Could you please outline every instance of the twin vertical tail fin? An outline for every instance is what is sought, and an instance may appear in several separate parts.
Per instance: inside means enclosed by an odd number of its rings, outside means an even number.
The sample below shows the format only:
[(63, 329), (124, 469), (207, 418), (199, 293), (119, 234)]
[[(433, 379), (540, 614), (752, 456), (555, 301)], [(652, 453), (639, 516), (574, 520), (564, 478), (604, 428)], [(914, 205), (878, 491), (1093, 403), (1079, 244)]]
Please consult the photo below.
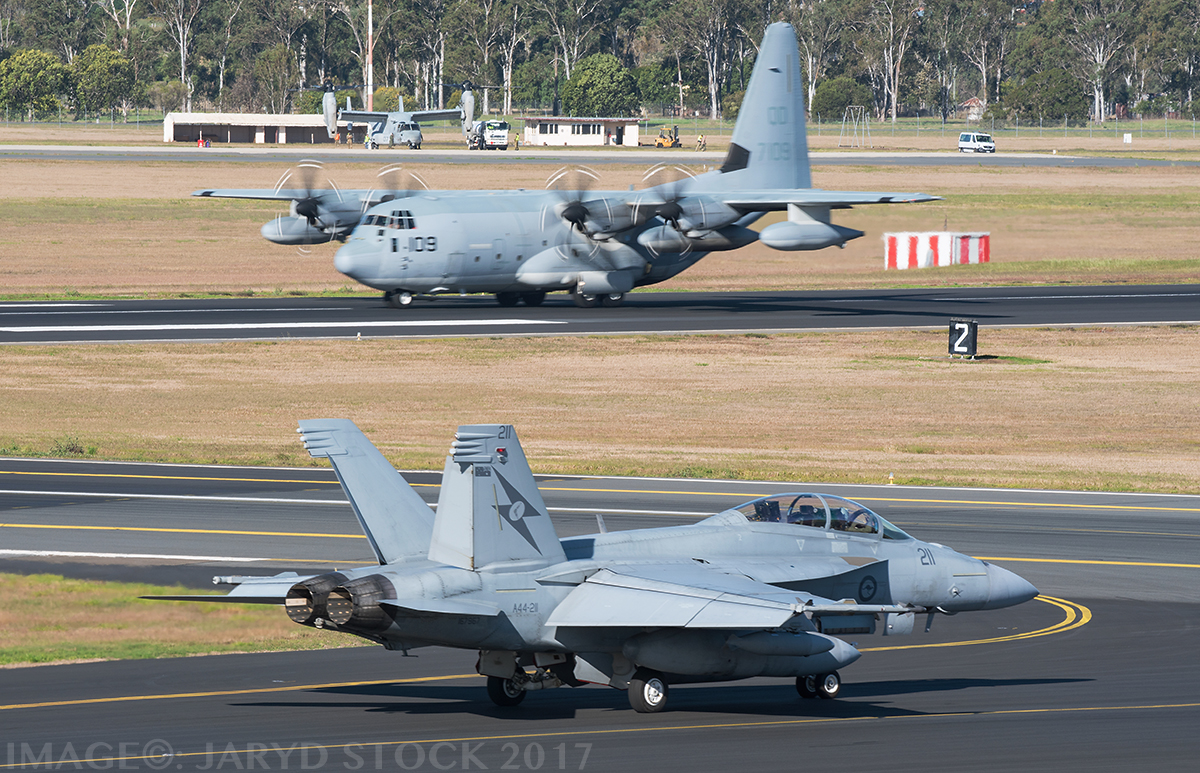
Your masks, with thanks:
[(738, 116), (728, 153), (721, 168), (720, 184), (724, 190), (803, 189), (812, 188), (805, 124), (805, 104), (797, 43), (793, 28), (785, 23), (774, 23), (766, 30)]
[(509, 425), (460, 425), (445, 465), (429, 554), (430, 560), (471, 570), (508, 563), (525, 567), (548, 566), (565, 560), (565, 556), (513, 427)]
[(315, 458), (328, 458), (379, 563), (388, 564), (407, 558), (424, 557), (429, 549), (434, 522), (433, 512), (352, 421), (344, 419), (301, 420), (298, 430), (310, 455)]

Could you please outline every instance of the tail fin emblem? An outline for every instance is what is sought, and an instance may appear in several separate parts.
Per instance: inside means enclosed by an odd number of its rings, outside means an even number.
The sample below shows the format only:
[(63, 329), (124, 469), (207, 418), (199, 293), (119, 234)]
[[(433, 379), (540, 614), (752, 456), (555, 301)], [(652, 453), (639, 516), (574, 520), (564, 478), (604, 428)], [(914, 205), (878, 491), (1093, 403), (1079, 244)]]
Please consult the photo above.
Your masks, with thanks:
[(527, 525), (523, 520), (528, 512), (531, 516), (541, 515), (536, 508), (529, 504), (511, 484), (496, 469), (496, 476), (501, 484), (508, 502), (504, 503), (498, 501), (493, 505), (503, 520), (508, 522), (540, 555), (542, 551), (533, 538)]

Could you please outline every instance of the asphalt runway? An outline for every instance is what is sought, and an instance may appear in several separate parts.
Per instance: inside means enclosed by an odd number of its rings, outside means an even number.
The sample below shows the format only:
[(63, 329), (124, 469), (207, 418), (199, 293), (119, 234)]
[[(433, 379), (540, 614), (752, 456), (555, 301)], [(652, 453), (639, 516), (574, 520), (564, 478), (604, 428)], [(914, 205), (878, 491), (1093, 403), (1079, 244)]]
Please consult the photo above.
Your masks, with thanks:
[(620, 308), (577, 309), (565, 293), (550, 294), (542, 307), (499, 307), (491, 296), (442, 296), (402, 309), (387, 308), (379, 298), (358, 297), (12, 302), (0, 303), (0, 344), (163, 341), (273, 340), (301, 338), (435, 338), (439, 337), (789, 332), (892, 328), (944, 328), (954, 316), (977, 319), (981, 327), (1158, 324), (1195, 324), (1200, 321), (1200, 284), (1149, 286), (953, 288), (849, 291), (692, 293), (634, 292)]
[[(20, 768), (35, 759), (117, 769), (408, 769), (631, 770), (930, 770), (1193, 770), (1200, 747), (1200, 667), (1194, 654), (1200, 607), (1196, 586), (1200, 496), (822, 485), (815, 488), (857, 498), (914, 534), (999, 563), (1037, 584), (1044, 597), (1013, 609), (937, 618), (932, 633), (898, 638), (852, 637), (867, 654), (844, 672), (843, 696), (835, 701), (801, 701), (788, 680), (759, 679), (725, 685), (679, 686), (665, 714), (637, 715), (620, 692), (594, 687), (534, 693), (519, 709), (500, 710), (487, 701), (470, 652), (424, 648), (409, 658), (374, 648), (69, 665), (0, 671), (0, 768)], [(200, 587), (211, 574), (326, 571), (330, 562), (370, 561), (365, 544), (329, 470), (133, 464), (0, 459), (0, 570), (183, 581)], [(801, 483), (541, 476), (539, 482), (560, 536), (596, 531), (595, 513), (602, 514), (610, 530), (686, 523), (763, 493), (812, 488)], [(408, 474), (425, 500), (436, 500), (438, 473)]]
[[(471, 152), (461, 148), (426, 148), (417, 152), (404, 149), (370, 151), (355, 147), (336, 148), (326, 145), (280, 147), (218, 146), (202, 149), (189, 145), (135, 146), (62, 146), (13, 144), (0, 146), (0, 160), (114, 160), (134, 162), (205, 162), (290, 164), (304, 157), (327, 163), (461, 163), (504, 164), (513, 163), (556, 164), (573, 163), (650, 165), (663, 162), (718, 166), (726, 155), (719, 151), (697, 152), (686, 147), (672, 151), (650, 148), (573, 149), (540, 147), (516, 151)], [(1200, 161), (1126, 156), (1075, 156), (1039, 153), (962, 154), (955, 151), (924, 152), (854, 151), (817, 151), (810, 154), (811, 166), (903, 166), (1113, 168), (1200, 166)], [(954, 146), (953, 135), (947, 141), (947, 148)]]

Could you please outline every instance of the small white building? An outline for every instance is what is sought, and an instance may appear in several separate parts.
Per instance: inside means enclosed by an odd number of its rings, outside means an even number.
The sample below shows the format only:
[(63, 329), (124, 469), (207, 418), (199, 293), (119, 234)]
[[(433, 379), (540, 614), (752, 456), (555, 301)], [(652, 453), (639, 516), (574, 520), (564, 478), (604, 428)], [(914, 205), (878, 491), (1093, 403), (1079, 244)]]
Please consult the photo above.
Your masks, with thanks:
[(321, 144), (334, 142), (329, 138), (322, 114), (288, 114), (196, 113), (172, 112), (165, 116), (163, 124), (163, 141), (196, 143), (200, 138), (221, 143), (296, 144)]
[(638, 143), (638, 118), (548, 116), (544, 117), (526, 117), (522, 143), (531, 146), (592, 146), (619, 145), (636, 147)]

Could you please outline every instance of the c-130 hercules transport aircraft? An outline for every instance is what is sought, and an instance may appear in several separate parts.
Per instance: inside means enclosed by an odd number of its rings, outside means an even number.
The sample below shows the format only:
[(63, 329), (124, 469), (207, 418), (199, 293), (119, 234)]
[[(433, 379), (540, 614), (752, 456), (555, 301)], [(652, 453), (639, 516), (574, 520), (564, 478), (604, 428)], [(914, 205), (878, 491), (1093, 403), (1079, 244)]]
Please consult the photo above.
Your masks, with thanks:
[[(631, 288), (662, 282), (684, 271), (712, 251), (736, 249), (757, 241), (777, 250), (813, 250), (843, 245), (863, 232), (830, 223), (830, 211), (863, 204), (931, 201), (937, 197), (919, 193), (825, 191), (811, 188), (802, 83), (796, 38), (789, 24), (777, 23), (767, 27), (723, 165), (718, 170), (672, 180), (638, 191), (588, 191), (579, 181), (594, 174), (562, 172), (551, 179), (557, 191), (436, 191), (385, 186), (373, 191), (205, 190), (192, 195), (292, 200), (293, 223), (263, 226), (264, 237), (283, 244), (306, 244), (345, 239), (335, 258), (335, 268), (361, 283), (383, 291), (385, 302), (397, 307), (409, 306), (415, 297), (451, 293), (494, 293), (500, 305), (540, 305), (548, 292), (568, 290), (577, 306), (618, 305)], [(771, 211), (787, 211), (787, 219), (756, 231), (747, 227)]]
[(479, 650), (478, 672), (487, 677), (487, 695), (499, 706), (518, 705), (530, 691), (592, 683), (627, 690), (631, 706), (640, 713), (661, 711), (672, 684), (793, 676), (801, 697), (835, 698), (841, 689), (839, 669), (856, 661), (861, 653), (837, 634), (910, 634), (917, 615), (927, 615), (926, 631), (935, 614), (1004, 608), (1033, 599), (1039, 591), (1019, 576), (1000, 567), (912, 537), (863, 506), (841, 497), (812, 493), (790, 493), (756, 499), (693, 524), (607, 533), (599, 519), (600, 533), (559, 540), (512, 425), (460, 425), (446, 460), (435, 514), (350, 420), (302, 420), (298, 429), (311, 456), (329, 459), (379, 565), (312, 576), (218, 577), (213, 581), (237, 585), (228, 595), (150, 597), (177, 600), (278, 604), (298, 624), (353, 634), (400, 652), (431, 645)]

